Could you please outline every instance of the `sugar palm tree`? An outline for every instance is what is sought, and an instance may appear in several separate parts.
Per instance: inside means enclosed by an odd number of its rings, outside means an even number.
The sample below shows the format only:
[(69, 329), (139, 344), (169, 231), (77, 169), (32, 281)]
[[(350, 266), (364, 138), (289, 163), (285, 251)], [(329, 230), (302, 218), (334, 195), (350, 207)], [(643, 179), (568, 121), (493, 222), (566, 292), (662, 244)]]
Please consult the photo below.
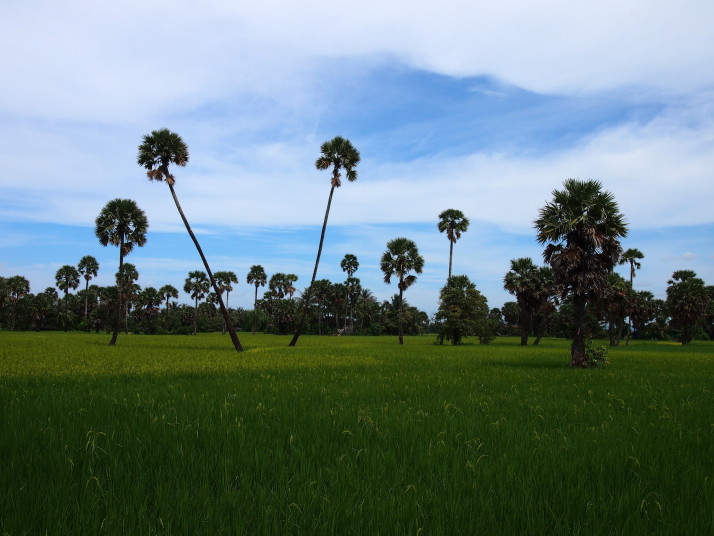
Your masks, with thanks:
[(288, 346), (295, 346), (302, 331), (303, 325), (310, 301), (309, 292), (316, 278), (319, 263), (323, 246), (325, 233), (332, 199), (335, 189), (341, 186), (342, 170), (349, 182), (357, 180), (357, 172), (356, 167), (360, 161), (360, 155), (348, 139), (337, 136), (331, 140), (324, 142), (321, 147), (321, 155), (316, 161), (315, 165), (318, 170), (327, 170), (332, 168), (331, 181), (331, 186), (324, 218), (318, 250), (312, 277), (305, 296), (303, 309), (299, 318), (294, 336)]
[[(107, 203), (95, 220), (95, 233), (100, 242), (104, 246), (111, 244), (119, 247), (119, 274), (123, 273), (124, 267), (124, 257), (132, 251), (135, 245), (142, 247), (146, 242), (146, 234), (149, 225), (145, 214), (133, 200), (117, 198)], [(117, 300), (118, 300), (113, 334), (109, 344), (111, 346), (115, 345), (120, 327), (121, 315), (121, 292), (117, 292)]]
[(88, 313), (88, 295), (89, 281), (98, 275), (99, 264), (95, 257), (88, 255), (81, 258), (77, 266), (79, 273), (85, 278), (85, 297), (84, 318), (86, 323)]
[[(629, 264), (630, 268), (630, 289), (633, 289), (633, 280), (636, 274), (636, 270), (640, 269), (641, 265), (638, 261), (644, 258), (644, 254), (639, 250), (635, 248), (628, 248), (622, 255), (618, 264)], [(628, 314), (628, 327), (626, 337), (626, 345), (630, 344), (629, 343), (632, 326), (632, 321), (631, 314)]]
[(462, 233), (467, 231), (470, 222), (460, 210), (452, 209), (447, 209), (439, 214), (438, 231), (445, 232), (450, 244), (448, 279), (451, 278), (452, 270), (453, 244), (460, 238)]
[(246, 278), (247, 283), (255, 286), (255, 290), (254, 305), (252, 319), (252, 333), (255, 334), (256, 330), (257, 302), (257, 298), (258, 288), (261, 286), (265, 286), (267, 282), (267, 276), (264, 269), (261, 265), (252, 265), (250, 268)]
[(194, 319), (194, 328), (193, 332), (195, 336), (197, 332), (198, 302), (201, 300), (207, 295), (210, 289), (208, 277), (205, 272), (198, 270), (189, 272), (188, 276), (185, 280), (184, 291), (190, 295), (195, 300)]
[(148, 170), (147, 175), (150, 180), (163, 181), (167, 183), (180, 216), (201, 258), (219, 303), (224, 320), (234, 346), (237, 351), (243, 350), (230, 317), (221, 297), (216, 283), (205, 256), (195, 235), (192, 230), (179, 202), (174, 188), (175, 178), (169, 171), (169, 165), (174, 164), (180, 166), (184, 166), (188, 163), (189, 157), (188, 147), (179, 135), (165, 128), (153, 131), (149, 135), (145, 135), (141, 144), (138, 149), (137, 163)]
[(63, 265), (56, 273), (55, 278), (57, 287), (64, 292), (65, 310), (63, 326), (64, 324), (64, 332), (68, 329), (67, 325), (69, 320), (68, 301), (69, 289), (75, 290), (79, 285), (80, 275), (78, 271), (74, 266), (68, 265)]
[(553, 190), (553, 199), (540, 209), (539, 216), (534, 223), (537, 233), (537, 240), (542, 245), (548, 243), (543, 253), (544, 261), (552, 267), (554, 283), (563, 297), (570, 294), (573, 304), (573, 341), (571, 349), (571, 365), (575, 367), (589, 366), (585, 353), (585, 312), (588, 301), (595, 300), (607, 289), (608, 277), (618, 260), (622, 251), (619, 239), (627, 235), (627, 224), (611, 192), (602, 190), (600, 181), (569, 179), (564, 182), (563, 190)]
[(381, 258), (380, 267), (384, 275), (384, 279), (385, 283), (390, 284), (392, 277), (398, 277), (399, 299), (399, 344), (403, 344), (403, 292), (413, 284), (416, 280), (416, 276), (411, 274), (412, 271), (421, 275), (424, 264), (424, 259), (419, 253), (416, 244), (412, 241), (406, 238), (401, 237), (394, 239), (387, 243), (387, 249), (383, 254)]
[[(232, 284), (238, 284), (238, 279), (236, 274), (232, 271), (217, 271), (214, 275), (215, 280), (218, 287), (218, 291), (222, 294), (224, 291), (226, 294), (226, 300), (225, 304), (227, 309), (229, 310), (229, 295), (234, 289)], [(224, 320), (223, 329), (223, 334), (226, 334), (226, 325)]]
[(12, 304), (11, 323), (11, 331), (14, 331), (17, 315), (17, 310), (18, 302), (30, 293), (30, 281), (23, 276), (17, 275), (9, 278), (0, 278), (4, 283), (4, 293), (6, 294), (8, 302)]
[(169, 304), (169, 300), (173, 298), (178, 300), (179, 294), (177, 289), (171, 285), (166, 284), (159, 289), (159, 293), (162, 297), (162, 301), (165, 301), (166, 305), (166, 312), (168, 316)]
[(521, 335), (521, 345), (525, 346), (527, 343), (532, 320), (532, 316), (538, 303), (538, 294), (540, 286), (539, 270), (530, 258), (520, 258), (511, 260), (511, 267), (504, 277), (503, 281), (505, 290), (516, 296), (516, 299), (519, 306), (520, 314), (519, 323)]
[(116, 274), (116, 279), (124, 308), (124, 321), (125, 333), (129, 334), (129, 312), (140, 289), (136, 282), (139, 277), (139, 273), (134, 264), (130, 263), (124, 263), (121, 271)]

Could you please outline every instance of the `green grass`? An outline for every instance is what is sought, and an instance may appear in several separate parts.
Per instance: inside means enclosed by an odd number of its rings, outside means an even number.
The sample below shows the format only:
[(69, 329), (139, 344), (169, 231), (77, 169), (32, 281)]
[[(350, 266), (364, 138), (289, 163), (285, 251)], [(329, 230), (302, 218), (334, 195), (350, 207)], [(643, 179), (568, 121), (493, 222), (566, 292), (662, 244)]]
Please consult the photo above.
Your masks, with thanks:
[(224, 336), (119, 336), (118, 347), (108, 348), (108, 335), (2, 332), (0, 336), (0, 534), (424, 534), (713, 534), (714, 526), (714, 343), (694, 343), (688, 346), (638, 342), (610, 350), (611, 364), (601, 370), (571, 370), (567, 340), (544, 340), (539, 347), (520, 348), (516, 339), (499, 339), (488, 345), (434, 346), (432, 337), (407, 338), (401, 348), (394, 337), (302, 337), (297, 348), (287, 348), (288, 337), (242, 334), (246, 352), (238, 355)]

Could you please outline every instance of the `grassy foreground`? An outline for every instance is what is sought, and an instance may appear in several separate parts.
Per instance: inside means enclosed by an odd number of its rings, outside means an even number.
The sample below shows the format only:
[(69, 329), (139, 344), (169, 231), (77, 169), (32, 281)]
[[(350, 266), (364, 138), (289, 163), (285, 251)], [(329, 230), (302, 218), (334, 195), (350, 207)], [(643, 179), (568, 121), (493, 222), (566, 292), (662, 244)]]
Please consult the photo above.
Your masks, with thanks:
[(433, 346), (433, 337), (407, 338), (401, 348), (394, 338), (302, 337), (297, 348), (287, 348), (288, 337), (243, 334), (244, 354), (234, 353), (228, 338), (217, 335), (183, 336), (120, 336), (117, 347), (107, 347), (108, 335), (1, 332), (0, 337), (0, 534), (370, 534), (697, 534), (714, 535), (714, 343), (694, 343), (689, 346), (640, 342), (610, 350), (611, 364), (601, 370), (570, 370), (567, 341), (545, 339), (539, 347), (520, 348), (516, 339), (499, 339), (487, 346)]

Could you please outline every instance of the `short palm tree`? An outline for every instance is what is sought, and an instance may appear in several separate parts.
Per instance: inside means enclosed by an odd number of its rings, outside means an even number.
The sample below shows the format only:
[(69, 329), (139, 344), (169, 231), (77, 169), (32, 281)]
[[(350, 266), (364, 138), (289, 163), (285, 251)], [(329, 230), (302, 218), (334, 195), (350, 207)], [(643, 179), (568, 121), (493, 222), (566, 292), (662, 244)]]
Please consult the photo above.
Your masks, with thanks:
[(589, 363), (585, 354), (585, 312), (588, 301), (597, 300), (607, 288), (608, 278), (619, 258), (622, 251), (619, 239), (627, 235), (627, 225), (624, 217), (621, 213), (612, 193), (603, 190), (600, 181), (569, 179), (564, 182), (563, 190), (553, 190), (553, 199), (540, 209), (539, 216), (534, 223), (537, 233), (537, 240), (542, 245), (548, 243), (543, 253), (544, 261), (552, 267), (554, 283), (563, 297), (571, 295), (573, 303), (573, 341), (571, 349), (571, 365), (575, 367), (588, 367)]
[(398, 277), (399, 299), (399, 344), (403, 344), (403, 292), (413, 284), (416, 280), (416, 276), (411, 274), (412, 271), (417, 274), (421, 274), (424, 266), (424, 259), (419, 253), (416, 245), (413, 241), (406, 238), (401, 237), (394, 239), (387, 243), (387, 249), (383, 254), (381, 258), (380, 267), (384, 275), (384, 279), (385, 283), (390, 284), (392, 277)]
[(162, 297), (162, 301), (165, 301), (166, 307), (166, 312), (168, 316), (169, 304), (170, 299), (178, 299), (179, 293), (177, 289), (171, 285), (166, 284), (159, 289), (159, 293)]
[(79, 285), (80, 277), (79, 271), (73, 266), (69, 265), (63, 265), (56, 273), (55, 277), (57, 287), (64, 292), (65, 310), (63, 325), (64, 331), (68, 330), (69, 317), (68, 304), (69, 289), (75, 290)]
[(209, 280), (205, 272), (199, 270), (189, 272), (188, 276), (185, 280), (184, 291), (190, 295), (195, 300), (194, 319), (194, 336), (197, 332), (198, 302), (204, 298), (208, 293), (210, 289), (209, 284)]
[(467, 231), (470, 222), (460, 210), (452, 209), (447, 209), (439, 214), (438, 230), (443, 233), (444, 231), (450, 243), (448, 278), (451, 278), (452, 270), (453, 244), (460, 238), (462, 233)]
[[(124, 272), (124, 257), (132, 251), (135, 245), (142, 247), (146, 242), (146, 234), (149, 225), (145, 214), (133, 200), (117, 198), (107, 203), (95, 220), (95, 233), (100, 242), (104, 246), (111, 244), (119, 247), (119, 274)], [(117, 292), (118, 300), (113, 334), (109, 344), (111, 346), (115, 345), (120, 327), (121, 317), (121, 292)]]
[(539, 269), (530, 258), (520, 258), (511, 260), (511, 267), (504, 277), (504, 289), (515, 296), (519, 307), (520, 313), (519, 323), (521, 335), (521, 345), (525, 346), (527, 343), (532, 320), (532, 316), (538, 303), (540, 284)]
[(324, 142), (321, 147), (321, 155), (316, 161), (315, 165), (318, 170), (327, 170), (332, 168), (331, 181), (331, 187), (322, 228), (318, 250), (313, 273), (304, 301), (304, 306), (297, 324), (296, 331), (288, 346), (295, 346), (302, 331), (305, 318), (310, 302), (309, 291), (315, 281), (324, 241), (325, 234), (331, 203), (335, 189), (341, 186), (342, 170), (349, 182), (357, 180), (357, 172), (356, 167), (360, 161), (360, 155), (350, 141), (338, 135), (331, 140)]
[[(638, 261), (644, 258), (644, 254), (639, 250), (635, 248), (628, 248), (622, 255), (618, 264), (629, 264), (630, 268), (630, 289), (633, 289), (633, 280), (636, 274), (636, 270), (640, 269), (641, 265)], [(632, 328), (632, 321), (631, 314), (628, 314), (628, 327), (626, 337), (626, 345), (629, 344), (631, 330)]]
[(252, 327), (252, 333), (255, 334), (256, 330), (257, 302), (257, 298), (258, 288), (261, 286), (265, 286), (267, 282), (267, 276), (264, 269), (261, 265), (252, 265), (250, 268), (246, 278), (247, 283), (255, 286), (254, 308), (252, 318), (253, 318)]
[(138, 149), (137, 163), (148, 170), (147, 175), (150, 180), (163, 181), (167, 183), (180, 216), (201, 258), (219, 303), (223, 317), (233, 343), (237, 351), (243, 350), (230, 317), (221, 297), (216, 283), (205, 256), (196, 237), (191, 228), (178, 200), (174, 188), (175, 178), (169, 171), (169, 164), (184, 166), (188, 163), (189, 157), (188, 147), (179, 135), (165, 128), (153, 131), (149, 135), (145, 135), (141, 144)]
[(99, 264), (95, 257), (88, 255), (81, 258), (77, 266), (79, 273), (85, 278), (85, 297), (84, 318), (86, 323), (88, 313), (88, 295), (89, 281), (98, 275)]
[[(236, 274), (232, 271), (217, 271), (214, 275), (215, 280), (218, 287), (218, 291), (222, 294), (224, 291), (226, 294), (226, 300), (225, 304), (227, 309), (229, 310), (229, 295), (234, 289), (232, 284), (238, 284), (238, 279)], [(226, 334), (226, 324), (224, 321), (222, 334)]]
[(14, 331), (17, 315), (18, 302), (30, 293), (30, 282), (23, 276), (16, 275), (6, 279), (1, 277), (0, 280), (4, 282), (4, 293), (6, 296), (8, 301), (12, 304), (11, 323), (11, 331)]

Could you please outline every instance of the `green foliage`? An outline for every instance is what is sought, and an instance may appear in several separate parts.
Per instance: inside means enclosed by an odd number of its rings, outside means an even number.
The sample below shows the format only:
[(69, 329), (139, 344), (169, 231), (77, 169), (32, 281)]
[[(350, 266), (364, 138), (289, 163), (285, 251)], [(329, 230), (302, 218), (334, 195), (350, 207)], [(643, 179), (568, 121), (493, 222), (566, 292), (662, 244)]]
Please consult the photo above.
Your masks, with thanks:
[(464, 338), (470, 336), (478, 336), (482, 343), (489, 343), (493, 338), (493, 323), (488, 315), (489, 311), (486, 298), (477, 290), (475, 286), (466, 275), (457, 275), (450, 278), (445, 286), (441, 289), (439, 307), (435, 317), (438, 328), (437, 342), (443, 344), (444, 340), (450, 341), (454, 345), (460, 345)]
[(610, 362), (607, 360), (608, 348), (605, 344), (595, 345), (592, 340), (586, 340), (585, 352), (586, 358), (586, 363), (585, 368), (601, 368)]

